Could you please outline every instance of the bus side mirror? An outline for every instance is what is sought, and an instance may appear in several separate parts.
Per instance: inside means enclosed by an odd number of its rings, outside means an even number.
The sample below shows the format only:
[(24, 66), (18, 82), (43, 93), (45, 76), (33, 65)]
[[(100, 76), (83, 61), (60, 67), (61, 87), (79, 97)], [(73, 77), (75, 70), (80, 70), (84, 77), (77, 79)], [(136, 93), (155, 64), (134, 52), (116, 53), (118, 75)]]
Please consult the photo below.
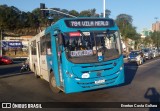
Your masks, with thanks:
[(63, 36), (60, 32), (58, 35), (58, 44), (61, 45), (63, 44)]

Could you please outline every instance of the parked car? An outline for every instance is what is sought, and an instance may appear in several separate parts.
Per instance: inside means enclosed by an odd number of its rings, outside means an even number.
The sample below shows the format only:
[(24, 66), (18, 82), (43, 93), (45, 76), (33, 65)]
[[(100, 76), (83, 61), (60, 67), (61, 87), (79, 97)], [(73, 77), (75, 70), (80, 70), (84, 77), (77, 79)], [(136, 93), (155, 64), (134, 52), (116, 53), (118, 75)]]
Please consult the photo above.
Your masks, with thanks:
[(153, 48), (152, 51), (152, 58), (158, 57), (159, 55), (159, 53), (157, 49)]
[(142, 49), (142, 53), (143, 52), (146, 59), (150, 59), (154, 57), (153, 56), (152, 52), (150, 48), (144, 48), (146, 49)]
[(12, 64), (13, 62), (13, 61), (10, 57), (4, 56), (0, 56), (0, 64)]
[(138, 64), (136, 65), (140, 65), (144, 63), (146, 59), (143, 52), (141, 51), (131, 51), (129, 55), (128, 56), (128, 62), (134, 62)]
[(158, 49), (158, 53), (160, 57), (160, 49)]

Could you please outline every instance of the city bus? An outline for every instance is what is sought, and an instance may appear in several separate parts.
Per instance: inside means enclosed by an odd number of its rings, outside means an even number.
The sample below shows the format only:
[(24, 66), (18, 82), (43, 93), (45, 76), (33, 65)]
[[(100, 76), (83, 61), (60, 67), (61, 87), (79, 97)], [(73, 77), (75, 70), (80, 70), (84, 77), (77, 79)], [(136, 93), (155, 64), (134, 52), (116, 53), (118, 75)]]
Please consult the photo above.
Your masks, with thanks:
[(124, 83), (124, 65), (122, 51), (122, 47), (120, 37), (119, 29), (113, 19), (99, 18), (63, 18), (58, 21), (45, 29), (34, 37), (29, 41), (29, 64), (31, 69), (34, 73), (37, 78), (39, 77), (49, 82), (49, 86), (53, 92), (57, 93), (60, 91), (67, 93), (71, 93), (80, 92), (110, 87), (116, 86)]

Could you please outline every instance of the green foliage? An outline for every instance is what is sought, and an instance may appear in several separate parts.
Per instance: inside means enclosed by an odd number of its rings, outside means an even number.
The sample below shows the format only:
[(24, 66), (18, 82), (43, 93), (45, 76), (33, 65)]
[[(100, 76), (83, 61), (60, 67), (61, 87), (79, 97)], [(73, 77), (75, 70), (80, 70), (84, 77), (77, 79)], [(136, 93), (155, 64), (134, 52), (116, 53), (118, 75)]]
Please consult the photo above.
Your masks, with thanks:
[(76, 10), (73, 10), (69, 11), (69, 14), (76, 16), (79, 16), (79, 12), (76, 11)]
[(117, 20), (115, 20), (120, 30), (120, 32), (122, 36), (122, 40), (123, 40), (127, 48), (128, 46), (128, 39), (131, 39), (135, 41), (135, 48), (138, 49), (142, 43), (141, 39), (140, 34), (139, 35), (136, 31), (136, 27), (134, 27), (132, 23), (133, 21), (132, 16), (125, 14), (119, 14), (116, 19)]
[(123, 21), (124, 22), (127, 24), (130, 23), (128, 24), (132, 24), (133, 18), (132, 20), (132, 16), (125, 14), (120, 14), (116, 17), (116, 21), (119, 22)]
[(148, 36), (147, 38), (146, 36), (142, 42), (143, 43), (145, 47), (149, 47), (150, 45), (151, 43), (152, 45), (152, 38)]
[(159, 47), (160, 45), (160, 32), (155, 31), (150, 34), (150, 38), (152, 39), (153, 43), (156, 47)]
[[(105, 11), (105, 17), (108, 18), (109, 18), (109, 17), (111, 13), (111, 11), (107, 9)], [(103, 17), (103, 13), (102, 12), (100, 16)]]
[(96, 9), (91, 9), (89, 10), (85, 10), (80, 12), (79, 16), (82, 17), (96, 17), (97, 16), (96, 11)]
[(132, 20), (133, 22), (132, 16), (125, 14), (121, 14), (117, 16), (116, 21), (117, 24), (120, 29), (121, 34), (124, 40), (127, 40), (125, 39), (129, 38), (133, 40), (135, 40), (139, 38), (140, 37), (136, 35), (138, 35), (136, 31), (136, 26), (135, 28), (132, 24)]
[(6, 6), (8, 5), (0, 5), (0, 25), (1, 29), (10, 30), (14, 30), (23, 28), (28, 27), (33, 27), (37, 26), (34, 24), (37, 23), (37, 19), (35, 15), (33, 13), (27, 12), (28, 13), (21, 11), (15, 7), (11, 6), (11, 7)]
[[(33, 29), (37, 30), (40, 27), (45, 27), (49, 25), (50, 23), (55, 22), (60, 19), (65, 17), (69, 17), (69, 16), (52, 11), (43, 11), (38, 8), (35, 9), (31, 12), (24, 12), (13, 6), (1, 5), (0, 6), (0, 29), (8, 30), (9, 31), (16, 32), (16, 30), (20, 30), (25, 29), (30, 30), (28, 29)], [(70, 11), (66, 9), (54, 8), (52, 8), (52, 9), (63, 12), (67, 14), (73, 15), (79, 17), (100, 17), (100, 15), (96, 13), (96, 9), (90, 9), (79, 12), (75, 11), (77, 10), (72, 10)], [(108, 18), (111, 12), (111, 11), (106, 9), (106, 15)], [(54, 19), (49, 19), (49, 18), (53, 18)]]
[(85, 11), (81, 11), (79, 15), (81, 17), (91, 17), (92, 15), (90, 11), (91, 10), (83, 10)]
[(13, 7), (9, 7), (6, 5), (0, 5), (0, 27), (3, 28), (12, 29), (16, 28), (20, 26), (19, 22), (20, 20), (20, 15), (19, 17), (20, 13), (19, 15), (20, 11), (18, 9), (12, 6)]

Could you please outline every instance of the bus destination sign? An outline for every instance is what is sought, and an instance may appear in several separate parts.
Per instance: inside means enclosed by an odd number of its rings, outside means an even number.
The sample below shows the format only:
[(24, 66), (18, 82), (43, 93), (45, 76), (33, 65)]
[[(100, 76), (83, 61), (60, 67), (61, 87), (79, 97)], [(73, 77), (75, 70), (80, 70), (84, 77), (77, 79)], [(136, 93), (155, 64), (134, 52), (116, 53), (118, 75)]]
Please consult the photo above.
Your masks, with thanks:
[(66, 20), (65, 22), (67, 26), (67, 27), (76, 28), (89, 28), (104, 27), (112, 27), (114, 24), (113, 20), (109, 19), (110, 20), (104, 19), (80, 19), (76, 20)]

